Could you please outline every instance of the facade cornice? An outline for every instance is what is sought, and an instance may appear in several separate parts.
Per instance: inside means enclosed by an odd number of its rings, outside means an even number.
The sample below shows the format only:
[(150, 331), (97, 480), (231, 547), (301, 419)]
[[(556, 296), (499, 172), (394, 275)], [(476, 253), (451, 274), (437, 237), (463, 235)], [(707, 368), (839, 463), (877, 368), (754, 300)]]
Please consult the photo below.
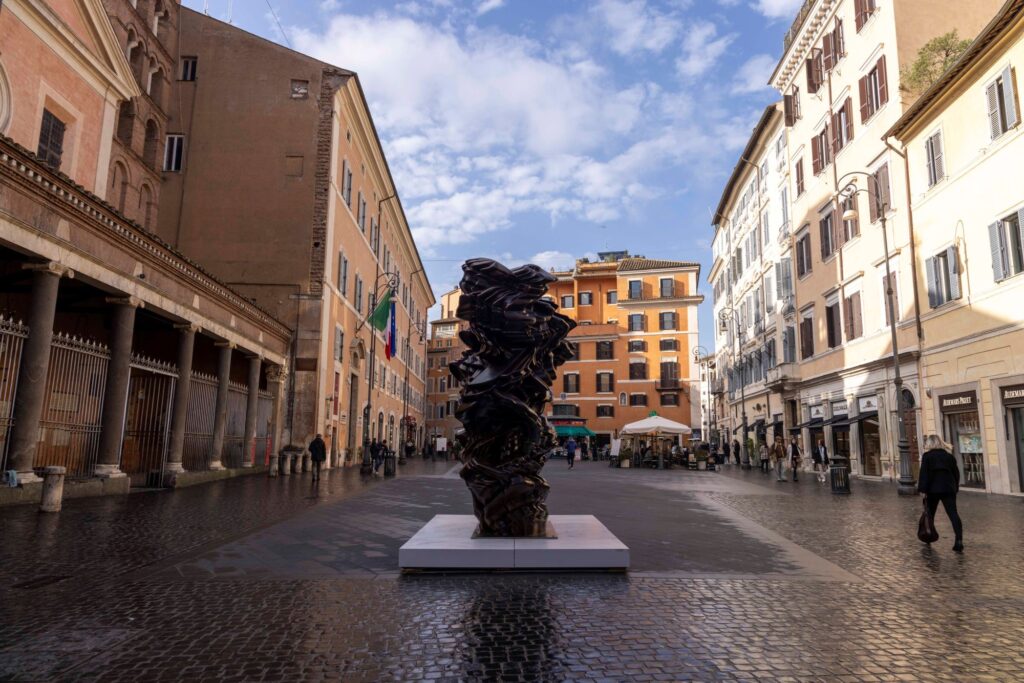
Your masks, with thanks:
[(785, 89), (785, 85), (803, 65), (807, 55), (814, 43), (817, 32), (822, 26), (830, 13), (839, 0), (807, 0), (798, 12), (794, 22), (784, 39), (784, 53), (769, 80), (769, 84), (781, 92)]

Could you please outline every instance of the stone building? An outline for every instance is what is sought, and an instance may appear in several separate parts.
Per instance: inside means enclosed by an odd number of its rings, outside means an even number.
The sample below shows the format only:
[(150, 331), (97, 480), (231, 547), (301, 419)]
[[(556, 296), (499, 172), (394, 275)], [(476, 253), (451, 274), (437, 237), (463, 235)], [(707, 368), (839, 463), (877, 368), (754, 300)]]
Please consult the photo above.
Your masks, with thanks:
[[(892, 479), (899, 475), (896, 449), (897, 415), (892, 344), (885, 293), (890, 284), (896, 294), (895, 323), (903, 388), (901, 398), (909, 407), (906, 428), (911, 437), (912, 475), (916, 475), (923, 395), (917, 363), (922, 350), (924, 308), (918, 280), (915, 230), (909, 209), (902, 150), (882, 138), (911, 103), (901, 87), (901, 70), (912, 62), (924, 43), (955, 28), (963, 35), (974, 35), (998, 10), (1001, 0), (979, 0), (967, 3), (950, 0), (806, 0), (785, 37), (782, 57), (769, 81), (782, 95), (787, 138), (794, 311), (784, 319), (796, 332), (796, 358), (769, 370), (766, 385), (783, 395), (785, 429), (799, 436), (805, 447), (822, 439), (831, 451), (851, 455), (854, 474)], [(887, 231), (888, 254), (883, 252), (882, 225)]]
[(467, 324), (456, 317), (461, 290), (457, 288), (441, 295), (441, 317), (437, 320), (431, 321), (431, 335), (428, 343), (427, 378), (428, 393), (427, 434), (432, 440), (440, 436), (448, 439), (449, 445), (462, 425), (453, 415), (459, 396), (459, 389), (456, 381), (448, 369), (448, 364), (461, 358), (462, 353), (466, 348), (458, 334)]
[[(125, 491), (131, 486), (181, 485), (246, 471), (265, 463), (274, 447), (281, 390), (291, 333), (282, 323), (125, 216), (108, 201), (115, 126), (120, 105), (143, 94), (100, 0), (53, 2), (7, 0), (0, 9), (0, 265), (0, 427), (2, 470), (15, 470), (22, 487), (0, 489), (0, 502), (29, 500), (39, 495), (38, 473), (47, 466), (63, 466), (73, 481), (66, 496)], [(238, 348), (234, 357), (224, 349)]]
[(964, 489), (1016, 494), (1024, 494), (1024, 328), (1020, 314), (1024, 285), (1024, 189), (1017, 169), (1024, 154), (1024, 128), (1021, 124), (1020, 70), (1024, 65), (1024, 0), (1009, 0), (968, 48), (967, 53), (909, 108), (887, 133), (904, 145), (916, 239), (917, 275), (923, 336), (920, 364), (925, 390), (921, 400), (923, 432), (938, 434), (951, 443), (960, 464)]
[(700, 425), (699, 388), (694, 351), (698, 337), (697, 307), (704, 297), (697, 293), (699, 270), (698, 263), (650, 259), (621, 252), (601, 253), (599, 262), (578, 261), (573, 270), (552, 272), (558, 280), (549, 287), (548, 294), (559, 307), (559, 311), (577, 321), (578, 325), (568, 337), (577, 347), (577, 356), (560, 367), (553, 389), (552, 418), (582, 418), (564, 420), (587, 428), (596, 434), (592, 441), (598, 446), (607, 445), (623, 426), (653, 413), (689, 425)]
[[(176, 107), (168, 123), (166, 162), (157, 231), (160, 235), (296, 330), (284, 423), (284, 440), (303, 446), (319, 431), (329, 443), (332, 463), (356, 462), (358, 445), (372, 437), (403, 441), (403, 417), (409, 436), (422, 440), (425, 399), (425, 351), (418, 341), (425, 336), (426, 312), (434, 300), (357, 75), (275, 44), (184, 7), (179, 14), (180, 79), (174, 81), (172, 97)], [(391, 287), (397, 310), (396, 357), (386, 361), (382, 333), (373, 340), (365, 320), (375, 303)]]

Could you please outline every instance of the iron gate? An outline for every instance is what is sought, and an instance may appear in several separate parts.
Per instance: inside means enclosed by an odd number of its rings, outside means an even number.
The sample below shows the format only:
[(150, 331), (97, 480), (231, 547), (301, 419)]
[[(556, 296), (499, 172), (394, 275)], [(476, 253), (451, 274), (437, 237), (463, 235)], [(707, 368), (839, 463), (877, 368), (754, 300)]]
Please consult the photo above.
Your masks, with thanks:
[(187, 408), (182, 462), (184, 469), (191, 471), (208, 470), (210, 463), (216, 412), (217, 377), (192, 371)]
[(273, 403), (272, 395), (265, 391), (259, 391), (258, 398), (256, 441), (256, 453), (254, 459), (254, 465), (269, 465), (269, 458), (272, 445), (271, 440), (271, 430)]
[(235, 382), (229, 382), (227, 413), (227, 424), (225, 440), (225, 449), (223, 455), (223, 464), (228, 468), (241, 468), (243, 463), (244, 430), (248, 391), (246, 385)]
[(13, 408), (17, 390), (17, 382), (24, 339), (28, 336), (28, 329), (25, 325), (0, 315), (0, 471), (7, 471), (7, 450), (10, 433), (13, 423)]
[(174, 390), (177, 379), (177, 370), (175, 366), (144, 357), (133, 356), (132, 361), (120, 469), (131, 477), (132, 486), (161, 487), (163, 483), (163, 472), (166, 460)]
[(92, 476), (98, 453), (109, 351), (107, 347), (96, 342), (58, 333), (53, 336), (40, 425), (40, 438), (33, 466), (38, 469), (48, 466), (65, 466), (68, 478), (82, 478)]

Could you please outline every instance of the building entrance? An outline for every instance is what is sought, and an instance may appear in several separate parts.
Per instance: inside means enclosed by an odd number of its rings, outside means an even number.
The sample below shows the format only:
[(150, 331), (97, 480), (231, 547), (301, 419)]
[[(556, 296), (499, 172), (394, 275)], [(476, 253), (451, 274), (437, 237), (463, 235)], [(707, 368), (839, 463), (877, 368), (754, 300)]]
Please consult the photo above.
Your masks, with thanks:
[(983, 438), (977, 405), (977, 395), (973, 390), (939, 397), (940, 406), (943, 416), (943, 425), (946, 438), (952, 443), (954, 452), (961, 470), (961, 485), (965, 487), (985, 489), (985, 480)]

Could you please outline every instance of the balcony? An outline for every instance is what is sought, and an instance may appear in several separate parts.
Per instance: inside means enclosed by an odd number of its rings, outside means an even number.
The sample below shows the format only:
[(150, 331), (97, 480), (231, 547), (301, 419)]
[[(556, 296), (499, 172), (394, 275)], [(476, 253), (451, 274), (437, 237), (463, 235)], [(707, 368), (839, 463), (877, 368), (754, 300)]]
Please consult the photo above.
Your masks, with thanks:
[(724, 393), (724, 380), (721, 378), (715, 378), (710, 381), (709, 389), (711, 394), (716, 395), (720, 395)]
[(767, 371), (765, 384), (769, 389), (782, 390), (799, 381), (799, 376), (797, 367), (795, 363), (783, 363)]
[(661, 378), (657, 380), (656, 388), (660, 391), (677, 390), (681, 388), (682, 386), (681, 380), (677, 378)]

